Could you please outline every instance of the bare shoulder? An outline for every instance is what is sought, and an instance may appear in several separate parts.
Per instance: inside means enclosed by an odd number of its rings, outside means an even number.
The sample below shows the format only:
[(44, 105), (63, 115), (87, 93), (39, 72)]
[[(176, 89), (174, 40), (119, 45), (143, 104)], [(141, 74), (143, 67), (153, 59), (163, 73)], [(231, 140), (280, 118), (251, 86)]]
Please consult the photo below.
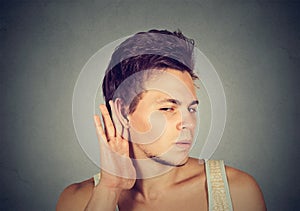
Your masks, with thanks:
[(94, 184), (93, 179), (93, 178), (88, 179), (82, 182), (72, 184), (68, 186), (64, 189), (60, 195), (57, 203), (56, 208), (57, 211), (64, 210), (84, 210), (84, 209), (88, 202), (91, 196)]
[(234, 210), (237, 211), (241, 210), (246, 211), (265, 211), (266, 209), (264, 200), (262, 192), (259, 186), (255, 180), (252, 176), (242, 171), (232, 167), (226, 166), (226, 173), (228, 181), (231, 196)]

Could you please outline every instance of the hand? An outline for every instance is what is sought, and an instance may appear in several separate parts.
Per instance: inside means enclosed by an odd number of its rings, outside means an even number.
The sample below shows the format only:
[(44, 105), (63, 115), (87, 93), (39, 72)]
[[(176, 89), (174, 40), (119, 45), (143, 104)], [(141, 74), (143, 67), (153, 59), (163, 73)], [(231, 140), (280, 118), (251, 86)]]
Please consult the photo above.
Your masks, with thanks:
[(94, 120), (96, 127), (100, 149), (101, 175), (100, 184), (106, 187), (116, 189), (123, 190), (132, 188), (135, 182), (136, 172), (129, 156), (128, 131), (124, 128), (119, 120), (116, 115), (115, 104), (114, 106), (113, 100), (109, 102), (111, 108), (112, 114), (112, 120), (106, 106), (102, 104), (99, 106), (102, 116), (104, 124), (104, 129), (102, 126), (99, 115), (94, 115)]

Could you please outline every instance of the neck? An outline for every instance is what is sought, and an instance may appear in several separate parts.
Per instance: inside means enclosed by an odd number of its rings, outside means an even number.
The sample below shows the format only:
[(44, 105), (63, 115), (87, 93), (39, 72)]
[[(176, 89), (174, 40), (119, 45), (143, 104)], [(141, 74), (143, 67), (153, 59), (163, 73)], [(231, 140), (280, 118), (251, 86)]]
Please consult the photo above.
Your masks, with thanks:
[(186, 166), (177, 167), (171, 166), (167, 166), (156, 162), (150, 159), (146, 159), (144, 160), (140, 160), (135, 162), (135, 167), (137, 171), (138, 178), (133, 188), (136, 198), (142, 200), (153, 200), (157, 198), (163, 194), (163, 191), (167, 189), (177, 183), (180, 179), (180, 174), (185, 167)]

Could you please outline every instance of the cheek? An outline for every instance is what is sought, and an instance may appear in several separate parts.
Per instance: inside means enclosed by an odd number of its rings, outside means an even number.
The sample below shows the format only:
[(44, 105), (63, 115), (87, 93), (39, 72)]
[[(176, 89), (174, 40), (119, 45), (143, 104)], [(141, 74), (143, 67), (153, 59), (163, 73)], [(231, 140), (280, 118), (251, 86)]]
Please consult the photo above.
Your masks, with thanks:
[(145, 133), (151, 131), (149, 130), (153, 130), (153, 132), (160, 132), (162, 131), (157, 129), (162, 128), (164, 128), (165, 127), (167, 122), (165, 121), (167, 120), (166, 116), (165, 116), (158, 111), (154, 111), (150, 112), (149, 111), (145, 111), (143, 112), (139, 112), (139, 114), (133, 114), (130, 119), (130, 126), (136, 131), (141, 133)]
[(149, 118), (145, 115), (143, 115), (133, 114), (131, 118), (130, 119), (130, 123), (129, 121), (131, 128), (134, 128), (135, 130), (140, 132), (143, 133), (147, 131), (151, 128), (150, 122), (146, 120)]
[(131, 141), (136, 143), (143, 144), (150, 144), (155, 142), (161, 138), (164, 135), (168, 128), (168, 122), (164, 115), (162, 115), (160, 111), (155, 111), (150, 114), (146, 115), (145, 113), (136, 118), (135, 119), (133, 115), (130, 122), (130, 127), (129, 132), (130, 130)]
[(160, 121), (159, 124), (158, 122), (159, 127), (164, 127), (164, 129), (161, 134), (159, 138), (160, 139), (157, 139), (155, 143), (159, 144), (168, 145), (172, 142), (176, 140), (180, 135), (180, 130), (178, 130), (178, 124), (180, 124), (180, 119), (178, 114), (172, 114), (168, 115), (164, 115), (165, 120), (164, 124), (166, 125), (162, 126)]

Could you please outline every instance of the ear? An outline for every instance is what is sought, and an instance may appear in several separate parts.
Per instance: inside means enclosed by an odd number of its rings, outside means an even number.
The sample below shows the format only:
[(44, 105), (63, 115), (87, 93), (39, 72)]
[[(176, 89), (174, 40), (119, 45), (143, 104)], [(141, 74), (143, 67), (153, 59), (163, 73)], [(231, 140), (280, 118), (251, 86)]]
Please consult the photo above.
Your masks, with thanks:
[(129, 128), (129, 123), (127, 117), (127, 110), (122, 99), (118, 98), (113, 102), (115, 108), (115, 112), (117, 117), (119, 121), (122, 125), (125, 128)]

